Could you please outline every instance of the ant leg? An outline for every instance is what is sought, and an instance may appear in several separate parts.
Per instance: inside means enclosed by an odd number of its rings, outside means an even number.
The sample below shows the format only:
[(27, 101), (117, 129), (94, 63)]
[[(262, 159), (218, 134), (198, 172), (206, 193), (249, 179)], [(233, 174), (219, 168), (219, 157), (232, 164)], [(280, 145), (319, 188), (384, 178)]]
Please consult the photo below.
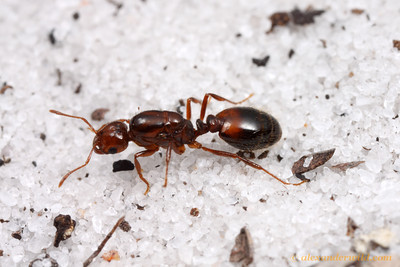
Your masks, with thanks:
[(94, 147), (93, 147), (90, 152), (86, 161), (84, 164), (78, 167), (71, 171), (70, 171), (66, 174), (65, 174), (59, 183), (58, 187), (61, 187), (66, 179), (70, 176), (69, 175), (78, 170), (86, 166), (89, 162), (91, 158), (92, 154), (93, 150), (94, 152)]
[(309, 181), (305, 180), (299, 183), (289, 183), (282, 180), (259, 165), (254, 162), (251, 161), (236, 154), (235, 154), (228, 152), (216, 150), (205, 147), (203, 147), (200, 143), (196, 142), (192, 144), (188, 145), (189, 147), (194, 148), (201, 149), (219, 156), (228, 157), (238, 159), (245, 163), (246, 164), (256, 169), (261, 170), (265, 172), (277, 180), (286, 185), (293, 185), (297, 186)]
[(170, 144), (167, 148), (166, 153), (166, 165), (165, 180), (164, 187), (168, 186), (167, 185), (167, 184), (168, 178), (167, 180), (168, 172), (168, 168), (171, 156), (171, 153), (172, 147)]
[(134, 160), (136, 167), (137, 172), (140, 178), (147, 186), (147, 188), (144, 194), (145, 196), (149, 192), (150, 186), (147, 180), (143, 177), (142, 173), (142, 169), (140, 164), (138, 160), (136, 159), (139, 157), (147, 157), (153, 155), (157, 150), (158, 152), (158, 147), (155, 149), (151, 150), (147, 150), (139, 152), (134, 155)]
[(207, 105), (210, 99), (213, 98), (218, 101), (226, 101), (232, 104), (240, 104), (244, 102), (254, 95), (253, 94), (252, 92), (249, 96), (242, 100), (237, 102), (232, 101), (215, 94), (210, 93), (206, 93), (204, 97), (202, 103), (200, 116), (200, 120), (203, 120), (204, 119)]
[(187, 99), (186, 110), (186, 119), (189, 120), (191, 119), (191, 102), (198, 103), (196, 104), (201, 104), (201, 100), (198, 99), (193, 97), (191, 97)]

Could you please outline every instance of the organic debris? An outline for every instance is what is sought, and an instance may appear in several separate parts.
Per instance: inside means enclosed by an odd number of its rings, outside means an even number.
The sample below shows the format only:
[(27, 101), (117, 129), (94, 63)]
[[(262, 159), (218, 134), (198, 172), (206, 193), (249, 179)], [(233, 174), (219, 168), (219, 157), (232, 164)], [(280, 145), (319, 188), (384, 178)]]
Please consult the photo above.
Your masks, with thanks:
[[(302, 174), (311, 170), (313, 170), (327, 162), (333, 155), (335, 151), (335, 149), (332, 149), (324, 151), (315, 153), (303, 156), (297, 161), (293, 164), (292, 169), (292, 173), (297, 177), (301, 179), (305, 179), (305, 178)], [(307, 159), (308, 163), (305, 163)]]
[(91, 115), (92, 120), (100, 121), (104, 119), (104, 115), (110, 110), (106, 108), (99, 108), (95, 110), (94, 110)]
[(243, 227), (240, 231), (239, 235), (236, 237), (235, 241), (235, 245), (231, 251), (230, 258), (230, 262), (241, 262), (242, 260), (242, 266), (247, 266), (253, 262), (254, 249), (253, 248), (253, 242), (249, 232), (246, 228), (247, 227)]
[(54, 241), (54, 247), (58, 247), (60, 242), (69, 238), (70, 238), (73, 231), (76, 225), (75, 221), (71, 219), (70, 215), (65, 215), (59, 214), (54, 220), (54, 221), (53, 225), (57, 228), (56, 235)]
[(354, 162), (350, 162), (338, 164), (331, 167), (331, 168), (340, 170), (341, 171), (346, 171), (348, 169), (356, 167), (361, 164), (365, 162), (366, 161), (352, 161)]
[(297, 8), (296, 8), (290, 12), (277, 12), (271, 15), (269, 18), (271, 21), (271, 26), (270, 30), (266, 32), (267, 34), (271, 33), (276, 26), (284, 26), (288, 25), (291, 20), (295, 25), (305, 25), (314, 23), (314, 17), (318, 16), (324, 13), (326, 11), (322, 10), (313, 10), (312, 8), (308, 8), (304, 11), (302, 11)]

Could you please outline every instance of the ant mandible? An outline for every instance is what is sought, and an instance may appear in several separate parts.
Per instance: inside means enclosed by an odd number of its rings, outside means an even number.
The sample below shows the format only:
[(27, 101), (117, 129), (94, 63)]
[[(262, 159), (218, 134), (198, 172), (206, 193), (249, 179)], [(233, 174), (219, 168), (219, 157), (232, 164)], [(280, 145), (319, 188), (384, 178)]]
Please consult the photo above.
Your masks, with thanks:
[[(285, 185), (300, 185), (306, 182), (292, 183), (285, 182), (259, 165), (245, 158), (233, 153), (208, 148), (196, 141), (197, 137), (208, 132), (214, 133), (218, 131), (220, 138), (235, 148), (247, 151), (265, 148), (275, 144), (281, 137), (281, 128), (277, 120), (267, 113), (250, 107), (235, 107), (226, 109), (215, 115), (208, 115), (205, 122), (203, 122), (208, 102), (212, 98), (218, 101), (224, 101), (234, 104), (239, 104), (249, 99), (253, 94), (241, 101), (234, 102), (212, 93), (206, 93), (202, 101), (192, 97), (187, 99), (186, 114), (186, 119), (176, 112), (151, 110), (142, 112), (134, 116), (131, 120), (121, 119), (103, 125), (97, 130), (83, 117), (68, 115), (55, 110), (50, 110), (50, 112), (60, 115), (83, 120), (95, 134), (92, 148), (85, 163), (64, 175), (59, 184), (59, 188), (72, 173), (86, 166), (90, 161), (93, 151), (98, 154), (113, 154), (122, 152), (128, 147), (128, 143), (132, 141), (146, 150), (134, 154), (134, 160), (139, 177), (147, 186), (145, 195), (149, 192), (150, 186), (148, 182), (143, 176), (141, 166), (137, 158), (151, 156), (161, 147), (166, 149), (166, 166), (164, 187), (167, 186), (168, 167), (172, 150), (178, 154), (183, 154), (185, 150), (185, 145), (191, 148), (203, 150), (221, 156), (237, 159), (254, 168), (265, 172)], [(191, 102), (201, 104), (200, 118), (196, 122), (196, 130), (191, 122)]]

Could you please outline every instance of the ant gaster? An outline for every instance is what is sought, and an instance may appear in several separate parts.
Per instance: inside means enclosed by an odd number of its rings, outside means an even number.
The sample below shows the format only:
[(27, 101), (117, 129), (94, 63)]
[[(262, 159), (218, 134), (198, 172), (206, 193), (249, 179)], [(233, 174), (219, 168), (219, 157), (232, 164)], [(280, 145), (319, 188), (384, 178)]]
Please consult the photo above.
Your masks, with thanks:
[[(281, 128), (277, 120), (269, 114), (250, 107), (235, 107), (226, 109), (215, 115), (208, 115), (205, 122), (203, 121), (208, 103), (212, 98), (218, 101), (226, 101), (232, 104), (239, 104), (249, 99), (252, 95), (239, 102), (234, 102), (214, 94), (206, 93), (202, 101), (192, 97), (187, 99), (186, 119), (176, 112), (151, 110), (142, 112), (134, 116), (131, 120), (121, 119), (103, 125), (97, 130), (84, 118), (65, 114), (51, 109), (50, 112), (60, 115), (83, 120), (95, 134), (92, 148), (85, 163), (64, 175), (59, 184), (59, 188), (70, 174), (86, 166), (90, 161), (93, 151), (98, 154), (113, 154), (122, 152), (128, 147), (128, 143), (132, 141), (146, 150), (134, 154), (134, 160), (139, 177), (147, 186), (145, 195), (149, 192), (150, 186), (148, 182), (143, 176), (141, 167), (138, 158), (151, 156), (161, 147), (166, 149), (166, 167), (164, 187), (167, 186), (168, 167), (172, 151), (178, 154), (184, 153), (186, 145), (191, 148), (204, 150), (219, 156), (235, 158), (254, 168), (265, 172), (285, 185), (300, 185), (307, 181), (292, 184), (284, 181), (252, 161), (233, 153), (208, 148), (196, 141), (197, 137), (208, 132), (214, 133), (218, 131), (220, 138), (232, 146), (242, 150), (249, 151), (268, 147), (276, 143), (281, 137)], [(191, 102), (201, 104), (200, 118), (196, 122), (197, 130), (191, 122)]]

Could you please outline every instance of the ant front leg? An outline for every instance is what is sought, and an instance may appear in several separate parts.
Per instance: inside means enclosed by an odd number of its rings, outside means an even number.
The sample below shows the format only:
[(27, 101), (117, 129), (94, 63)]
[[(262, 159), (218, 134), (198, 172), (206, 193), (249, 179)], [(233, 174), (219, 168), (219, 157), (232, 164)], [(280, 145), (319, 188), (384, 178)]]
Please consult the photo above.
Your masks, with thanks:
[(289, 183), (282, 180), (259, 165), (254, 162), (251, 161), (236, 154), (224, 151), (223, 151), (216, 150), (205, 147), (203, 147), (200, 143), (196, 142), (195, 142), (187, 146), (194, 148), (201, 149), (203, 150), (214, 154), (219, 156), (228, 157), (241, 160), (243, 162), (247, 165), (248, 165), (256, 169), (261, 170), (265, 172), (280, 182), (286, 185), (293, 185), (297, 186), (302, 184), (309, 181), (305, 180), (299, 183)]
[(134, 160), (136, 167), (137, 172), (140, 178), (147, 186), (147, 188), (144, 194), (145, 196), (149, 192), (150, 186), (147, 180), (143, 177), (142, 173), (142, 169), (140, 164), (137, 158), (140, 157), (147, 157), (152, 155), (156, 152), (157, 152), (159, 148), (158, 147), (155, 149), (142, 151), (135, 154), (134, 156)]

